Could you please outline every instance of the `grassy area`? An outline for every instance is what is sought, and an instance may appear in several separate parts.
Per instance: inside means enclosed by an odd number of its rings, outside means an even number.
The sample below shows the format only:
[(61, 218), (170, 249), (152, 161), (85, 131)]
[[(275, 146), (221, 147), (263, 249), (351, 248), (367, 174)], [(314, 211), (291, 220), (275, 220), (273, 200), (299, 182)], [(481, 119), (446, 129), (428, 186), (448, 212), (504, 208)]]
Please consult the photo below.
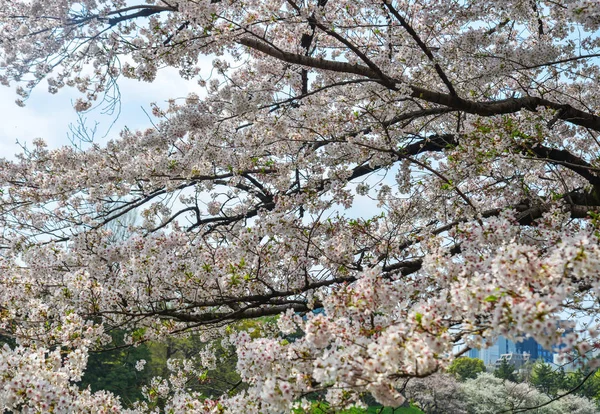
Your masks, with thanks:
[[(402, 407), (394, 409), (388, 407), (381, 410), (381, 407), (369, 407), (366, 411), (362, 410), (361, 413), (376, 414), (422, 414), (423, 412), (419, 409), (413, 406), (409, 407)], [(359, 411), (355, 412), (358, 414)]]
[[(339, 414), (422, 414), (422, 411), (415, 407), (400, 407), (395, 409), (387, 407), (376, 406), (372, 406), (365, 409), (353, 408), (345, 410), (339, 412)], [(332, 412), (326, 404), (315, 402), (309, 412), (305, 412), (297, 411), (297, 414), (332, 414)]]

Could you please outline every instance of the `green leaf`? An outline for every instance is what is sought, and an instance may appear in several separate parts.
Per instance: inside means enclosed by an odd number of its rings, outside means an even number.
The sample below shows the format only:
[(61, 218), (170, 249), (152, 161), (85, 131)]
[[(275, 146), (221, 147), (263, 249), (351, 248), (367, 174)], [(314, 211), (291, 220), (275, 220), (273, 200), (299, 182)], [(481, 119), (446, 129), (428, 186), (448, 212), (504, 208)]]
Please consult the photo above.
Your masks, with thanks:
[(422, 322), (423, 314), (419, 313), (418, 312), (415, 316), (415, 318), (418, 324), (421, 324)]

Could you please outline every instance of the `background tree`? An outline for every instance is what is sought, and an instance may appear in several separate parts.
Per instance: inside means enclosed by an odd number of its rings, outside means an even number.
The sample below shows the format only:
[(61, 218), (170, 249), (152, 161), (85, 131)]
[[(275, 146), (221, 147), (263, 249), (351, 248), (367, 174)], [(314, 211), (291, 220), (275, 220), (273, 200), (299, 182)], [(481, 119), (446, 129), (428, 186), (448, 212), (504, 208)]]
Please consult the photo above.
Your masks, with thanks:
[(530, 412), (538, 414), (552, 414), (567, 413), (588, 414), (597, 413), (597, 409), (591, 400), (573, 395), (569, 395), (547, 404), (551, 399), (526, 383), (516, 383), (498, 378), (488, 373), (482, 373), (475, 379), (467, 380), (461, 387), (468, 412), (485, 414), (489, 413), (508, 412), (514, 413), (523, 412)]
[(497, 413), (506, 410), (511, 413), (521, 408), (531, 407), (539, 405), (543, 401), (540, 394), (532, 387), (524, 383), (518, 384), (508, 380), (498, 378), (489, 373), (483, 373), (475, 379), (467, 380), (462, 387), (469, 412), (474, 412), (483, 414), (490, 413)]
[[(90, 354), (85, 372), (79, 386), (84, 389), (88, 387), (94, 392), (102, 390), (109, 391), (119, 397), (125, 406), (130, 406), (135, 402), (143, 398), (142, 388), (150, 383), (153, 374), (159, 374), (148, 369), (137, 369), (136, 365), (141, 361), (152, 360), (154, 364), (160, 364), (156, 354), (149, 349), (148, 344), (144, 343), (136, 347), (124, 347), (123, 338), (127, 332), (120, 329), (115, 329), (110, 332), (111, 341), (103, 347)], [(128, 239), (133, 233), (132, 226), (136, 223), (137, 215), (136, 210), (132, 210), (117, 219), (106, 224), (107, 235), (106, 244), (115, 245)], [(162, 359), (162, 365), (166, 365), (166, 359)]]
[(502, 359), (498, 367), (494, 371), (493, 375), (497, 378), (514, 382), (518, 381), (517, 380), (517, 375), (516, 370), (514, 365), (509, 363), (506, 359)]
[(142, 387), (148, 384), (152, 376), (148, 369), (136, 370), (136, 364), (141, 360), (146, 361), (154, 359), (150, 350), (144, 344), (134, 348), (122, 348), (123, 343), (119, 340), (125, 333), (116, 331), (112, 335), (114, 339), (112, 344), (108, 345), (111, 349), (90, 354), (85, 374), (82, 379), (80, 385), (84, 389), (89, 386), (92, 392), (96, 392), (100, 390), (108, 390), (120, 398), (124, 405), (129, 406), (142, 398)]
[(431, 414), (436, 414), (452, 412), (457, 414), (466, 413), (466, 409), (461, 391), (460, 386), (455, 377), (451, 375), (437, 373), (425, 378), (418, 378), (410, 380), (406, 386), (404, 392), (406, 398), (420, 408), (424, 413)]
[(535, 362), (532, 368), (530, 379), (530, 383), (542, 392), (548, 395), (553, 396), (557, 394), (564, 384), (564, 371), (560, 371), (555, 369), (549, 364), (541, 360)]
[(484, 363), (481, 359), (465, 357), (461, 357), (454, 360), (450, 365), (447, 370), (447, 372), (453, 375), (462, 381), (469, 379), (473, 379), (477, 377), (481, 373), (486, 371)]
[(587, 414), (598, 413), (598, 408), (593, 401), (587, 398), (575, 395), (568, 395), (553, 402), (549, 410), (554, 410), (549, 412), (555, 414), (563, 413), (582, 414)]
[[(369, 392), (381, 405), (402, 405), (401, 387), (409, 377), (424, 377), (449, 367), (457, 344), (478, 348), (501, 334), (516, 340), (530, 336), (546, 348), (584, 358), (596, 344), (598, 325), (582, 326), (562, 320), (598, 320), (600, 197), (600, 103), (598, 99), (600, 6), (593, 0), (480, 1), (216, 0), (144, 1), (0, 0), (0, 83), (16, 86), (20, 106), (43, 81), (51, 93), (70, 86), (82, 93), (74, 108), (81, 112), (115, 96), (120, 76), (152, 83), (161, 68), (172, 67), (200, 91), (152, 107), (152, 129), (126, 130), (109, 142), (81, 147), (50, 148), (39, 139), (12, 161), (0, 160), (0, 284), (0, 326), (18, 345), (0, 349), (1, 381), (7, 411), (118, 411), (123, 408), (112, 393), (79, 389), (90, 352), (106, 347), (114, 330), (126, 330), (125, 345), (132, 346), (191, 334), (235, 348), (238, 373), (245, 387), (237, 394), (211, 398), (187, 385), (207, 370), (184, 358), (172, 358), (166, 378), (152, 378), (135, 410), (287, 413), (309, 393), (319, 392), (333, 410), (353, 405)], [(135, 209), (143, 219), (130, 238), (114, 244), (107, 226)], [(240, 321), (276, 318), (277, 324), (257, 336), (239, 327)], [(212, 56), (212, 67), (201, 67), (202, 56)], [(214, 350), (203, 356), (207, 365), (214, 360)]]
[(568, 390), (580, 386), (576, 393), (576, 394), (595, 401), (597, 404), (600, 397), (600, 375), (597, 370), (590, 378), (585, 379), (589, 373), (579, 369), (576, 371), (567, 373), (565, 377), (565, 385), (563, 388)]

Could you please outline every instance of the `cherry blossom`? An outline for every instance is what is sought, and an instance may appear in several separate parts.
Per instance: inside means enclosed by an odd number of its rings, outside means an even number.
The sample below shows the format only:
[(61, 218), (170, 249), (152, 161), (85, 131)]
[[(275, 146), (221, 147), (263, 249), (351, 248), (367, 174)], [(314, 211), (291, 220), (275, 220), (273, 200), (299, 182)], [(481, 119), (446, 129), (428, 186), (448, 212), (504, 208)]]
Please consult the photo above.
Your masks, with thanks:
[[(125, 130), (104, 144), (50, 149), (40, 138), (13, 160), (0, 160), (0, 268), (0, 328), (19, 345), (1, 351), (1, 401), (7, 409), (26, 411), (150, 412), (160, 407), (177, 412), (282, 413), (307, 404), (307, 396), (318, 392), (333, 409), (360, 405), (366, 391), (382, 404), (396, 407), (404, 401), (403, 386), (407, 379), (440, 373), (467, 348), (484, 347), (500, 335), (518, 341), (531, 337), (566, 360), (595, 367), (600, 293), (599, 55), (599, 9), (596, 1), (497, 1), (197, 0), (129, 2), (114, 0), (1, 0), (0, 15), (0, 82), (15, 89), (18, 105), (26, 105), (32, 89), (47, 86), (51, 94), (65, 87), (76, 89), (75, 111), (87, 111), (114, 97), (121, 77), (150, 82), (167, 66), (204, 91), (183, 96), (175, 90), (169, 103), (152, 105), (152, 122), (146, 130)], [(194, 333), (233, 349), (245, 388), (224, 396), (199, 395), (185, 386), (200, 375), (192, 361), (170, 360), (168, 377), (154, 379), (144, 390), (145, 399), (128, 409), (108, 393), (78, 389), (89, 352), (109, 347), (111, 331), (124, 330), (128, 346)], [(140, 216), (122, 240), (116, 240), (112, 225), (131, 212)], [(209, 347), (194, 359), (208, 370), (219, 364), (213, 348)], [(210, 66), (201, 66), (199, 57), (209, 57)]]

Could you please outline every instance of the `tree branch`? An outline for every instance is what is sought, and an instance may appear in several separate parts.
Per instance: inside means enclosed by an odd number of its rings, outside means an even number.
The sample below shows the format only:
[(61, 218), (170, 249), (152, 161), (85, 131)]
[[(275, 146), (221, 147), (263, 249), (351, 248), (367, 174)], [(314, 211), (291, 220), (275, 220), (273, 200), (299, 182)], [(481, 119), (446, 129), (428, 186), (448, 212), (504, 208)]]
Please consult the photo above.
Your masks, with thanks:
[(435, 70), (448, 89), (451, 95), (456, 96), (457, 94), (452, 84), (445, 73), (435, 59), (432, 52), (422, 40), (412, 27), (399, 13), (392, 5), (389, 1), (384, 1), (385, 5), (392, 14), (396, 18), (417, 44), (427, 57), (434, 65)]
[[(524, 109), (535, 112), (537, 107), (544, 107), (557, 110), (560, 119), (595, 131), (600, 132), (600, 117), (577, 109), (567, 104), (561, 104), (539, 97), (529, 96), (518, 98), (511, 98), (489, 102), (480, 102), (467, 100), (448, 94), (433, 91), (417, 86), (407, 85), (411, 91), (410, 96), (424, 101), (441, 105), (457, 110), (486, 117), (519, 112)], [(387, 87), (396, 90), (402, 81), (388, 77), (377, 72), (366, 66), (300, 55), (280, 50), (268, 45), (260, 40), (245, 37), (239, 39), (238, 43), (286, 62), (334, 72), (353, 74), (377, 80)]]

